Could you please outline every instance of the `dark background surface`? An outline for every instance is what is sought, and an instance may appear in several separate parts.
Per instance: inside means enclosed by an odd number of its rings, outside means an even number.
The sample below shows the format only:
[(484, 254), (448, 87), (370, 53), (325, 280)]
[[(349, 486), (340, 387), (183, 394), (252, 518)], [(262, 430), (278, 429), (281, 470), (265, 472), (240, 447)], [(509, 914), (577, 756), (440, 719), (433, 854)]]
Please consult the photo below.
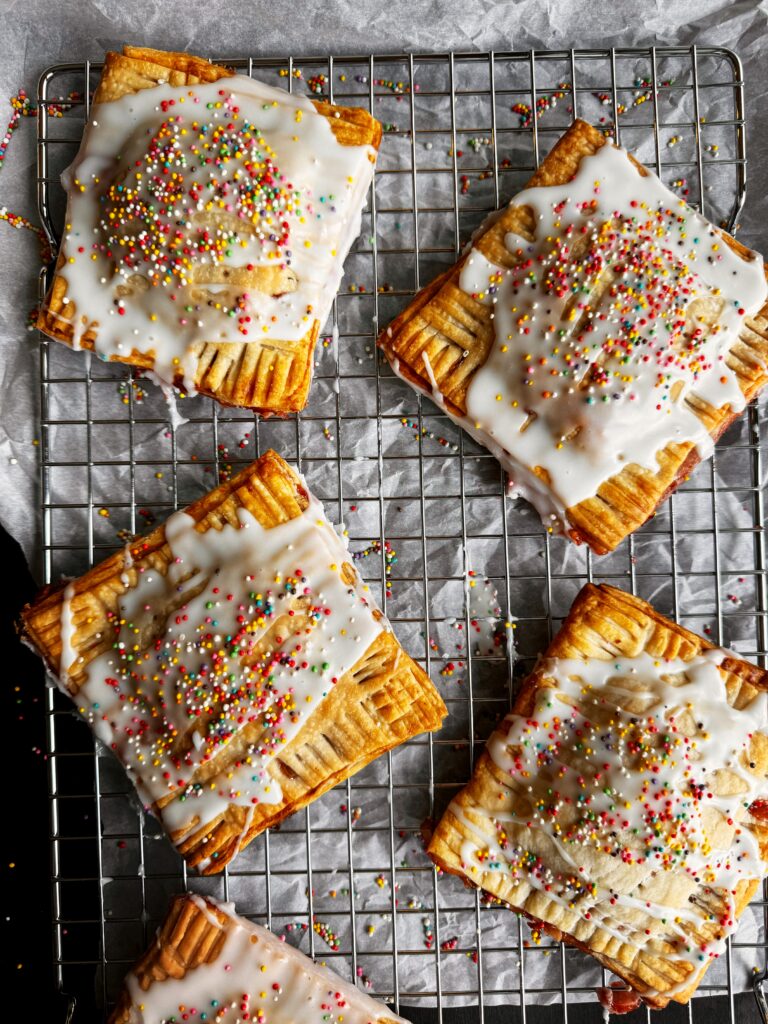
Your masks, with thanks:
[[(12, 1003), (30, 1019), (64, 1023), (72, 1006), (68, 995), (76, 995), (72, 1024), (98, 1021), (94, 967), (85, 963), (80, 973), (81, 991), (64, 995), (56, 991), (53, 963), (50, 872), (50, 831), (47, 770), (45, 755), (45, 680), (41, 661), (19, 642), (14, 627), (23, 604), (32, 598), (37, 590), (18, 545), (0, 527), (0, 564), (3, 584), (0, 588), (0, 626), (3, 651), (8, 652), (1, 716), (7, 741), (3, 763), (7, 774), (0, 873), (5, 901), (2, 925), (4, 991), (15, 994)], [(729, 1019), (725, 996), (695, 1001), (694, 1020), (699, 1024), (718, 1024)], [(602, 1018), (597, 1002), (569, 1004), (567, 1014), (568, 1024), (597, 1024)], [(563, 1024), (562, 1008), (533, 1005), (526, 1006), (527, 1024)], [(524, 1019), (520, 1007), (487, 1007), (484, 1018), (488, 1024), (516, 1024)], [(738, 1024), (758, 1024), (760, 1017), (752, 994), (736, 997), (735, 1018)], [(477, 1008), (443, 1011), (445, 1024), (474, 1024), (481, 1019)], [(688, 1009), (674, 1004), (656, 1018), (662, 1024), (679, 1024), (690, 1019)], [(433, 1009), (401, 1009), (414, 1024), (432, 1024), (438, 1017)], [(629, 1024), (647, 1020), (646, 1012), (641, 1010), (621, 1018)]]

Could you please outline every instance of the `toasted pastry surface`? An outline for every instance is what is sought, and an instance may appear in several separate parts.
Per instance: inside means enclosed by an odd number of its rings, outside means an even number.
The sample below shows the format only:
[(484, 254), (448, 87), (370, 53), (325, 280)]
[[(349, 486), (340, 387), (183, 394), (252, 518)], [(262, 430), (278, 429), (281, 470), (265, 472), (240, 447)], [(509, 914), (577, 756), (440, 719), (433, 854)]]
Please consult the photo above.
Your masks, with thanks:
[(471, 781), (452, 801), (436, 828), (427, 851), (441, 868), (486, 891), (536, 922), (550, 935), (591, 954), (656, 1007), (688, 1001), (766, 873), (768, 834), (761, 808), (768, 790), (767, 672), (712, 645), (663, 616), (644, 601), (609, 586), (588, 585), (580, 592), (565, 622), (520, 691), (510, 716), (497, 728), (477, 762)]
[[(402, 1019), (327, 968), (317, 964), (267, 930), (235, 914), (230, 906), (189, 893), (174, 897), (167, 916), (150, 947), (133, 968), (123, 986), (109, 1024), (130, 1024), (140, 1020), (149, 1024), (158, 1024), (181, 1006), (199, 999), (195, 971), (204, 966), (207, 972), (205, 991), (206, 1005), (225, 1006), (236, 1000), (250, 1016), (269, 992), (268, 1019), (275, 1024), (292, 1024), (300, 1020), (325, 1019), (329, 1003), (337, 1005), (347, 1024), (405, 1024)], [(195, 1010), (206, 1013), (200, 1003)], [(190, 982), (185, 995), (184, 981)]]
[(218, 872), (247, 843), (389, 749), (422, 732), (438, 729), (447, 710), (428, 677), (400, 646), (349, 561), (347, 551), (296, 473), (275, 452), (268, 452), (242, 472), (70, 584), (50, 588), (23, 610), (23, 632), (97, 733), (126, 766), (145, 804), (157, 814), (186, 862), (204, 873)]
[[(263, 414), (287, 414), (304, 408), (311, 381), (313, 352), (322, 324), (309, 314), (304, 336), (290, 341), (270, 335), (242, 342), (197, 340), (189, 347), (190, 364), (175, 371), (173, 383), (180, 388), (208, 395), (225, 405), (251, 408)], [(202, 85), (233, 77), (233, 71), (192, 55), (125, 46), (122, 53), (108, 52), (93, 104), (108, 104), (163, 84), (176, 87)], [(48, 336), (76, 348), (98, 351), (99, 324), (88, 309), (76, 308), (68, 281), (68, 264), (74, 260), (62, 244), (53, 281), (38, 316), (37, 325)], [(313, 99), (314, 109), (327, 120), (340, 146), (379, 148), (382, 126), (364, 110), (339, 106)], [(277, 273), (277, 267), (258, 267), (255, 271), (225, 272), (226, 282), (251, 291), (277, 295), (294, 287), (289, 277)], [(131, 351), (110, 352), (107, 358), (144, 370), (159, 370), (152, 342), (139, 337)], [(223, 279), (207, 270), (204, 282), (221, 286)], [(215, 219), (210, 222), (215, 231)]]
[[(476, 253), (506, 274), (522, 266), (525, 240), (533, 240), (536, 224), (531, 207), (512, 203), (489, 221), (455, 265), (422, 290), (380, 335), (378, 343), (399, 375), (433, 398), (470, 431), (467, 402), (469, 390), (492, 353), (496, 330), (498, 308), (461, 288), (462, 272)], [(699, 445), (684, 439), (667, 443), (656, 451), (654, 467), (631, 461), (631, 451), (620, 471), (601, 481), (594, 494), (563, 510), (559, 528), (577, 543), (586, 543), (598, 554), (608, 553), (656, 512), (660, 504), (688, 476), (701, 459)], [(745, 321), (726, 359), (746, 403), (752, 401), (768, 381), (768, 306)], [(566, 185), (577, 174), (582, 160), (599, 152), (607, 144), (602, 132), (578, 119), (551, 150), (525, 189)], [(727, 403), (717, 407), (693, 395), (689, 407), (715, 441), (740, 414)], [(545, 466), (519, 467), (531, 482), (519, 492), (528, 497), (540, 489), (546, 493), (550, 484)], [(730, 249), (747, 261), (751, 252), (724, 232), (718, 232)], [(484, 427), (475, 438), (499, 456)], [(513, 235), (524, 247), (513, 253), (504, 240)], [(642, 177), (649, 173), (633, 159), (636, 172)], [(598, 282), (598, 301), (605, 285)], [(533, 337), (531, 353), (539, 354)], [(649, 425), (637, 423), (638, 433)]]

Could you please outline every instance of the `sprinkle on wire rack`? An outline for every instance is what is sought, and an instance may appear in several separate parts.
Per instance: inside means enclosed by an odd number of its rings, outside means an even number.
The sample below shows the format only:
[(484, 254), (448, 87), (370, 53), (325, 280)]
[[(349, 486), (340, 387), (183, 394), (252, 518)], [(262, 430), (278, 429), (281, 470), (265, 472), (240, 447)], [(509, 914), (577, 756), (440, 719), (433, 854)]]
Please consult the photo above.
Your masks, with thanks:
[[(758, 412), (749, 410), (746, 434), (729, 447), (729, 461), (741, 460), (743, 489), (720, 480), (717, 459), (702, 468), (649, 526), (604, 562), (546, 535), (527, 507), (507, 502), (497, 464), (366, 353), (376, 333), (422, 284), (451, 262), (480, 220), (514, 193), (574, 115), (592, 119), (627, 147), (651, 144), (651, 166), (702, 206), (710, 205), (705, 183), (714, 163), (730, 172), (725, 223), (735, 225), (746, 191), (743, 80), (737, 57), (717, 47), (540, 51), (226, 60), (238, 69), (283, 87), (366, 107), (389, 126), (363, 232), (350, 261), (332, 316), (340, 339), (332, 372), (319, 367), (314, 395), (326, 387), (330, 403), (285, 421), (258, 421), (200, 399), (184, 400), (185, 427), (168, 427), (153, 388), (131, 382), (126, 372), (41, 340), (41, 500), (44, 580), (85, 568), (115, 547), (115, 533), (132, 536), (199, 493), (206, 466), (220, 479), (271, 444), (300, 466), (336, 521), (347, 519), (352, 551), (398, 555), (378, 581), (381, 603), (404, 642), (443, 688), (451, 714), (451, 733), (425, 737), (387, 756), (330, 795), (333, 814), (313, 806), (261, 839), (206, 890), (244, 903), (242, 909), (399, 1007), (434, 1006), (469, 1005), (480, 1024), (492, 1002), (517, 1002), (522, 1023), (530, 1003), (552, 1003), (547, 1021), (567, 1022), (569, 1001), (593, 997), (591, 984), (569, 982), (573, 955), (479, 893), (466, 893), (431, 868), (414, 837), (467, 778), (477, 749), (509, 702), (512, 671), (505, 642), (462, 652), (461, 687), (440, 671), (454, 658), (458, 623), (467, 639), (474, 635), (466, 585), (470, 566), (481, 567), (495, 587), (502, 616), (517, 615), (518, 678), (532, 663), (583, 581), (601, 578), (654, 599), (678, 620), (709, 632), (714, 642), (739, 637), (741, 654), (764, 660), (768, 649), (768, 593)], [(124, 972), (146, 943), (171, 891), (198, 883), (165, 850), (150, 819), (130, 811), (124, 788), (53, 690), (46, 691), (53, 858), (54, 968), (58, 985), (97, 1016), (108, 1009)], [(67, 118), (87, 116), (88, 105), (57, 113), (57, 95), (92, 95), (98, 64), (62, 64), (43, 73), (38, 94), (38, 206), (42, 225), (52, 245), (61, 231), (59, 172), (75, 152), (76, 133), (58, 133)], [(702, 992), (723, 997), (723, 1019), (736, 1024), (742, 1005), (734, 956), (764, 970), (764, 942), (737, 937)], [(125, 443), (125, 455), (103, 451), (105, 394)], [(750, 549), (739, 564), (721, 564), (718, 545), (746, 536)], [(692, 542), (707, 542), (710, 562), (700, 568), (687, 562)], [(745, 528), (720, 512), (735, 492)], [(665, 144), (674, 133), (693, 139), (692, 155)], [(63, 429), (75, 433), (80, 456), (59, 448)], [(165, 455), (145, 456), (147, 435)], [(607, 976), (579, 960), (597, 985)], [(695, 580), (697, 601), (690, 602), (686, 574)], [(245, 431), (251, 431), (247, 451), (237, 446)], [(756, 907), (764, 919), (768, 893)], [(740, 604), (727, 600), (739, 586)]]
[[(12, 112), (0, 144), (0, 170), (4, 167), (11, 139), (25, 117), (37, 117), (38, 109), (32, 104), (24, 88), (9, 99)], [(41, 261), (45, 264), (49, 263), (53, 256), (48, 237), (43, 229), (21, 214), (10, 211), (4, 206), (0, 206), (0, 219), (16, 229), (26, 229), (36, 236), (40, 245)], [(62, 117), (75, 106), (82, 103), (82, 95), (73, 90), (66, 98), (50, 101), (48, 109), (50, 117)]]

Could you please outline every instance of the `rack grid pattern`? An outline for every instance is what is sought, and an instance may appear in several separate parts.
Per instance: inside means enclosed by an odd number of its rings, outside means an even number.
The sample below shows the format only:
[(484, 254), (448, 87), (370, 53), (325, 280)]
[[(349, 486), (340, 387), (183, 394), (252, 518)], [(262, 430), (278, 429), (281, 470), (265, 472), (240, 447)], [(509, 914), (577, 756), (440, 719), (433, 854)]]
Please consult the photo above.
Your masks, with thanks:
[[(508, 704), (510, 694), (586, 580), (609, 581), (653, 600), (660, 610), (765, 664), (768, 648), (763, 427), (754, 407), (656, 517), (612, 555), (598, 560), (545, 533), (528, 505), (506, 500), (500, 467), (431, 405), (395, 378), (374, 350), (375, 335), (419, 287), (450, 262), (484, 216), (514, 195), (574, 115), (593, 119), (713, 219), (733, 229), (744, 201), (746, 182), (743, 79), (736, 55), (714, 47), (546, 52), (471, 53), (223, 60), (239, 70), (284, 87), (316, 91), (337, 102), (363, 105), (387, 126), (361, 237), (353, 249), (318, 362), (309, 408), (295, 418), (263, 421), (197, 397), (182, 402), (187, 424), (171, 427), (161, 398), (127, 373), (40, 338), (41, 511), (45, 581), (83, 571), (133, 534), (215, 484), (224, 472), (271, 446), (300, 467), (334, 519), (346, 523), (353, 553), (368, 553), (360, 564), (404, 644), (437, 680), (451, 714), (444, 731), (396, 750), (254, 844), (218, 879), (187, 878), (183, 864), (137, 807), (111, 757), (97, 749), (60, 694), (47, 691), (55, 973), (61, 991), (106, 1015), (123, 975), (149, 938), (172, 893), (186, 886), (237, 902), (239, 910), (302, 942), (303, 950), (370, 984), (371, 991), (399, 1007), (432, 1006), (441, 1020), (456, 1005), (470, 1006), (481, 1023), (492, 1002), (515, 1003), (523, 1023), (531, 1003), (552, 1002), (551, 1021), (567, 1021), (569, 1002), (587, 998), (603, 975), (579, 954), (545, 941), (537, 945), (525, 923), (436, 874), (419, 847), (421, 821), (437, 816), (469, 774), (475, 754)], [(61, 230), (64, 196), (57, 176), (75, 154), (100, 65), (89, 63), (50, 67), (39, 81), (38, 180), (39, 215), (53, 243)], [(766, 946), (757, 927), (745, 940), (737, 935), (701, 990), (725, 998), (731, 1023), (755, 1008), (743, 1002), (744, 958), (765, 967)], [(507, 645), (487, 642), (494, 625), (516, 616), (514, 672)], [(54, 103), (74, 90), (86, 101), (58, 118)], [(754, 903), (763, 923), (768, 893)], [(698, 999), (683, 1016), (697, 1020)]]

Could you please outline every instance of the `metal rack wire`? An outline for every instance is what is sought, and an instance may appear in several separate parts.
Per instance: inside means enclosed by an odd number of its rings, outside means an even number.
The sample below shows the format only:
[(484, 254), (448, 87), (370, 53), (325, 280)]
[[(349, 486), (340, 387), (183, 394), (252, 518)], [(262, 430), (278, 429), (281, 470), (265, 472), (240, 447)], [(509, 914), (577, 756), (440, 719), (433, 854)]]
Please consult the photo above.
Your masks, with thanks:
[[(579, 954), (536, 940), (525, 923), (435, 873), (419, 848), (419, 825), (439, 812), (469, 774), (474, 754), (508, 704), (513, 673), (505, 645), (477, 647), (488, 618), (516, 616), (517, 678), (527, 669), (585, 580), (607, 580), (654, 600), (659, 609), (764, 663), (768, 649), (768, 605), (761, 421), (755, 407), (649, 525), (603, 560), (546, 535), (527, 505), (506, 500), (499, 466), (432, 406), (394, 378), (373, 350), (376, 331), (455, 254), (483, 217), (513, 195), (575, 114), (599, 123), (710, 216), (733, 228), (745, 199), (746, 167), (742, 70), (735, 55), (715, 47), (521, 53), (465, 53), (223, 61), (274, 84), (322, 93), (335, 101), (366, 106), (387, 128), (368, 212), (332, 313), (340, 342), (321, 348), (309, 407), (293, 420), (263, 422), (196, 397), (182, 404), (188, 423), (174, 430), (158, 395), (118, 370), (41, 339), (41, 485), (45, 581), (83, 570), (117, 546), (120, 530), (132, 534), (214, 484), (232, 463), (245, 462), (270, 445), (301, 467), (333, 518), (346, 523), (353, 552), (369, 552), (361, 569), (381, 589), (381, 602), (403, 643), (437, 680), (452, 714), (443, 732), (395, 751), (255, 843), (217, 880), (188, 879), (182, 863), (132, 802), (122, 776), (55, 691), (47, 691), (55, 972), (61, 992), (76, 996), (92, 1018), (109, 1007), (124, 972), (146, 943), (172, 892), (187, 885), (237, 902), (239, 910), (302, 942), (304, 950), (359, 979), (369, 976), (373, 992), (401, 1007), (436, 1006), (440, 1020), (463, 1004), (482, 1022), (494, 1002), (517, 1004), (524, 1023), (533, 1003), (553, 1003), (548, 1020), (567, 1021), (570, 1003), (588, 996), (601, 974)], [(99, 65), (88, 63), (50, 67), (40, 79), (37, 183), (41, 220), (54, 242), (61, 227), (64, 200), (57, 176), (74, 155)], [(751, 995), (743, 997), (747, 962), (765, 966), (764, 893), (749, 935), (737, 935), (701, 990), (722, 997), (731, 1023), (756, 1013)], [(54, 103), (74, 89), (85, 103), (58, 118)], [(499, 609), (478, 611), (471, 585), (498, 597)], [(698, 999), (683, 1016), (700, 1020)]]

